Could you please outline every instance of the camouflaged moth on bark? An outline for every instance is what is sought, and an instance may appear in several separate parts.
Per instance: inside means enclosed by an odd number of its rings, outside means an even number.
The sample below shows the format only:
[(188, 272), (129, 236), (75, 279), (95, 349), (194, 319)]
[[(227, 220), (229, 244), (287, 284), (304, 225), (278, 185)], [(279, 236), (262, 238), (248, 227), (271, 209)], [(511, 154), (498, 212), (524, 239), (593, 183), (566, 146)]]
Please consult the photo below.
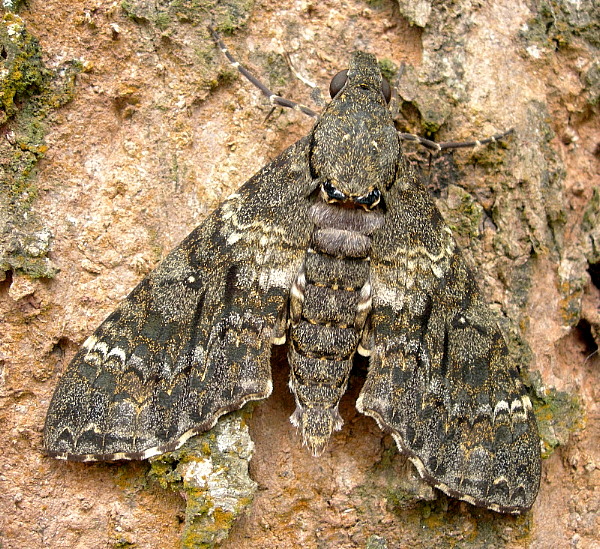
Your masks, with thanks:
[(46, 418), (44, 441), (50, 456), (77, 461), (143, 459), (178, 448), (190, 437), (213, 427), (220, 416), (271, 394), (270, 346), (287, 342), (291, 372), (289, 384), (297, 405), (291, 419), (315, 456), (321, 453), (332, 433), (343, 425), (337, 408), (347, 386), (354, 355), (369, 357), (369, 370), (356, 406), (394, 436), (400, 452), (407, 455), (424, 479), (447, 494), (499, 512), (520, 513), (531, 507), (537, 494), (540, 475), (540, 443), (533, 411), (499, 328), (438, 209), (405, 159), (388, 107), (389, 93), (373, 55), (356, 51), (347, 70), (333, 82), (332, 100), (310, 133), (262, 169), (230, 197), (162, 261), (84, 343), (58, 384)]

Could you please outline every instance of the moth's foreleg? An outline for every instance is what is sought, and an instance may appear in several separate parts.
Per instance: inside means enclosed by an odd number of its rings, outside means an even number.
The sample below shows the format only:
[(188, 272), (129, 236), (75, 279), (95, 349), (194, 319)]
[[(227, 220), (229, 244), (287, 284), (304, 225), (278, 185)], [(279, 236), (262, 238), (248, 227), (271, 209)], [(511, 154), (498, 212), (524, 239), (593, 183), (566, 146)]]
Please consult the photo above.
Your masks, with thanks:
[(448, 142), (438, 143), (416, 135), (408, 133), (398, 133), (400, 140), (415, 142), (433, 152), (440, 152), (447, 149), (468, 148), (482, 146), (491, 143), (495, 143), (503, 139), (514, 132), (514, 128), (509, 130), (484, 139), (461, 142)]
[(323, 95), (320, 88), (313, 82), (305, 77), (297, 71), (293, 64), (289, 53), (285, 52), (284, 55), (289, 68), (296, 78), (311, 89), (311, 99), (320, 107), (325, 107), (326, 104), (323, 98)]

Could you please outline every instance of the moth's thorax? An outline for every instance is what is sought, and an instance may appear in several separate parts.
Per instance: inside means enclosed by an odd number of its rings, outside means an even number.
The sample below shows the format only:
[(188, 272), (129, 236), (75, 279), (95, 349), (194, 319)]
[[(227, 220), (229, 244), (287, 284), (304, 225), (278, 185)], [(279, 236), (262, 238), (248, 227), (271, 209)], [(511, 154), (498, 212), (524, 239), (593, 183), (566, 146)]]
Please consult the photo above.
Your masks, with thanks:
[(382, 78), (375, 63), (374, 67), (363, 67), (358, 59), (358, 65), (348, 71), (348, 83), (331, 102), (314, 128), (310, 160), (312, 174), (322, 180), (331, 181), (340, 191), (349, 196), (361, 196), (376, 186), (381, 190), (390, 186), (395, 179), (400, 147), (397, 132), (381, 89)]
[[(324, 117), (315, 130), (311, 153), (311, 166), (314, 176), (325, 181), (331, 181), (343, 193), (350, 196), (361, 196), (374, 187), (381, 189), (388, 188), (395, 179), (400, 146), (397, 135), (386, 107), (371, 103), (371, 109), (348, 113), (342, 123), (338, 117), (336, 123), (331, 123)], [(330, 114), (339, 117), (339, 110), (344, 110), (345, 105), (342, 104)]]
[(371, 309), (370, 259), (371, 234), (383, 225), (383, 215), (377, 211), (347, 208), (318, 201), (310, 208), (309, 215), (315, 226), (310, 247), (291, 292), (290, 309), (289, 357), (291, 368), (290, 387), (296, 398), (297, 409), (291, 419), (302, 431), (305, 442), (315, 454), (320, 454), (332, 432), (343, 424), (337, 408), (346, 388), (354, 354), (360, 348), (364, 355), (367, 345), (360, 342), (368, 339), (365, 328)]

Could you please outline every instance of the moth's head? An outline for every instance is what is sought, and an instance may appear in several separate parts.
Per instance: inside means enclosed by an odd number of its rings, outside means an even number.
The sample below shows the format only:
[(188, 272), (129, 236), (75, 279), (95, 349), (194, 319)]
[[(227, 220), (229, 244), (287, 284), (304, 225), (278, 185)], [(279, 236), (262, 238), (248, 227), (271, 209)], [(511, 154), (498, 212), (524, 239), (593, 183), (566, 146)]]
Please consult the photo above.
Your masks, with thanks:
[(380, 203), (381, 191), (390, 187), (395, 179), (400, 150), (398, 137), (388, 107), (391, 94), (390, 86), (382, 76), (375, 57), (365, 52), (354, 52), (348, 70), (339, 72), (332, 80), (330, 87), (332, 100), (314, 128), (310, 160), (313, 177), (321, 182), (321, 198), (330, 203), (338, 203), (343, 206), (373, 209)]
[(366, 91), (372, 92), (379, 101), (383, 100), (383, 105), (387, 106), (391, 99), (391, 87), (389, 83), (382, 75), (374, 55), (360, 51), (353, 52), (349, 68), (337, 73), (330, 82), (329, 91), (332, 100), (339, 96), (344, 91), (349, 92), (353, 88), (357, 88)]

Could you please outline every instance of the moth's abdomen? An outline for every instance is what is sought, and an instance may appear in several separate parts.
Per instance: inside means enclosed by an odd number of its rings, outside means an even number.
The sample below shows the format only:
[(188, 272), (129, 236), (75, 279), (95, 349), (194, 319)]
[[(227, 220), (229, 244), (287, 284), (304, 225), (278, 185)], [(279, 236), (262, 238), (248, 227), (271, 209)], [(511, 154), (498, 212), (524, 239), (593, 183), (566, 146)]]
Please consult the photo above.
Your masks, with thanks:
[(343, 422), (338, 410), (339, 402), (346, 389), (354, 355), (357, 349), (371, 306), (371, 294), (369, 256), (371, 241), (369, 234), (373, 229), (371, 217), (378, 215), (371, 212), (343, 209), (337, 206), (319, 203), (310, 212), (317, 227), (313, 235), (311, 248), (307, 252), (305, 261), (292, 288), (290, 300), (289, 360), (291, 368), (290, 388), (295, 395), (297, 407), (291, 418), (292, 423), (301, 429), (304, 441), (316, 456), (320, 454), (334, 430), (341, 428)]

